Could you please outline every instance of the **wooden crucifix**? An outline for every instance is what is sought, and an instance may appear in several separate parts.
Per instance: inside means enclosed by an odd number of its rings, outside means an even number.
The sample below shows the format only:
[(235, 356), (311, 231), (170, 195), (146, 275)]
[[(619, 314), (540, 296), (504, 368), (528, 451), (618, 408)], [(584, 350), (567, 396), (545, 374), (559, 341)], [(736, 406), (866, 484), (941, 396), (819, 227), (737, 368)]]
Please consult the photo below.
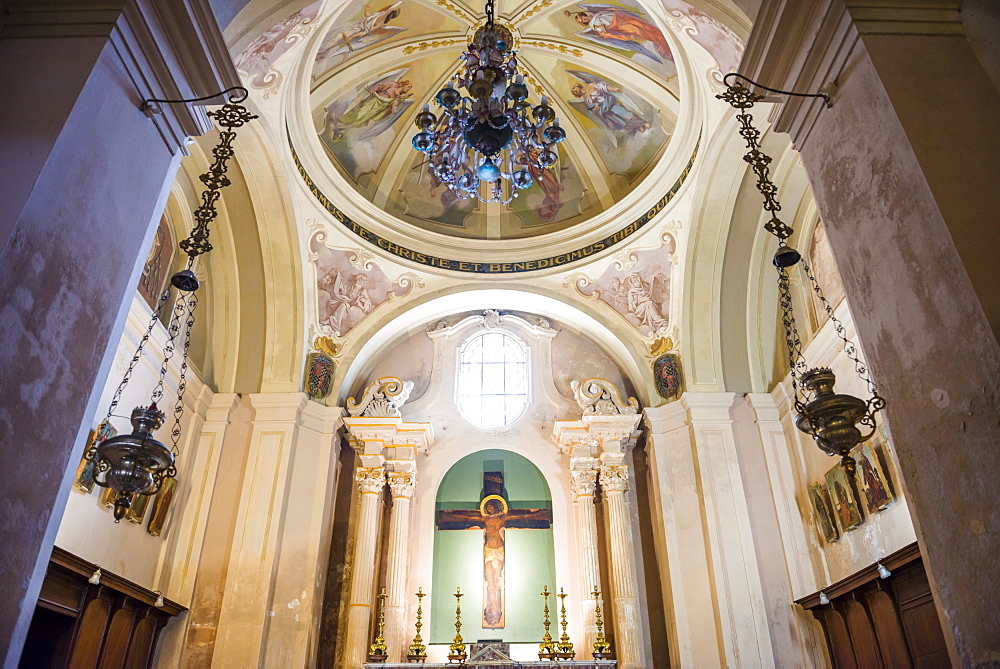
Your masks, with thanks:
[(483, 605), (482, 628), (487, 629), (501, 629), (505, 627), (505, 529), (547, 529), (551, 527), (551, 512), (547, 509), (511, 509), (503, 495), (503, 472), (484, 472), (483, 493), (479, 508), (474, 510), (442, 510), (438, 512), (437, 525), (440, 530), (465, 530), (478, 529), (484, 531), (483, 570)]

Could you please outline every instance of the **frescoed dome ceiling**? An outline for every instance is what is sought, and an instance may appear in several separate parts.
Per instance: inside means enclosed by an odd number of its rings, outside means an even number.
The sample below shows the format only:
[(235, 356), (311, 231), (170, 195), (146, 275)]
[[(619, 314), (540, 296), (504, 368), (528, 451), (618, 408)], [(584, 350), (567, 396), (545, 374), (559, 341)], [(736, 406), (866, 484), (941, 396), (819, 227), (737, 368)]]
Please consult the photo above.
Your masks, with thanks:
[(354, 0), (326, 27), (311, 70), (310, 100), (315, 130), (326, 154), (343, 179), (380, 210), (424, 230), (469, 239), (518, 239), (565, 230), (606, 210), (640, 186), (669, 148), (678, 113), (677, 71), (671, 46), (642, 9), (620, 0), (611, 4), (497, 0), (496, 19), (511, 28), (533, 105), (547, 95), (569, 137), (559, 147), (559, 162), (550, 177), (532, 185), (508, 206), (482, 204), (473, 199), (456, 199), (448, 189), (430, 178), (424, 156), (412, 149), (413, 119), (426, 102), (437, 112), (433, 97), (459, 67), (459, 56), (483, 18), (483, 7), (454, 0), (400, 0), (381, 5)]

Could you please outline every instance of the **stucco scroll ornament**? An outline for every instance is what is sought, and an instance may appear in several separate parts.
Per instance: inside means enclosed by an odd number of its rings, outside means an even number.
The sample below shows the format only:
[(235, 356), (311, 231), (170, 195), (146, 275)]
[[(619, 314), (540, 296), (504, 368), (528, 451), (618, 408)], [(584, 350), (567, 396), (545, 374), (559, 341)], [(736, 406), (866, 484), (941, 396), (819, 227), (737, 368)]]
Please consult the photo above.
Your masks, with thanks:
[(383, 377), (368, 386), (360, 402), (356, 402), (353, 397), (348, 398), (348, 413), (353, 417), (401, 417), (400, 408), (408, 398), (414, 386), (412, 381), (404, 381), (395, 377)]
[(629, 484), (628, 466), (624, 465), (602, 465), (600, 472), (600, 483), (603, 490), (607, 492), (624, 492), (628, 490)]
[(612, 382), (600, 378), (591, 378), (584, 381), (573, 380), (571, 384), (577, 404), (583, 409), (583, 415), (606, 415), (633, 414), (637, 413), (638, 403), (634, 397), (630, 397), (627, 403), (622, 401), (619, 391)]

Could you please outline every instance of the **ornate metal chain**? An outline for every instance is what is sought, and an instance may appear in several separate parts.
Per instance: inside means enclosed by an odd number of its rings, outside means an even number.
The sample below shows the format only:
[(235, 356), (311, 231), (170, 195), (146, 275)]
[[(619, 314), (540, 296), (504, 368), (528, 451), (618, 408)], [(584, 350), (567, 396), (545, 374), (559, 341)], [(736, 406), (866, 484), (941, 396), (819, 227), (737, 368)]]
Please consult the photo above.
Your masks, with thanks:
[(121, 396), (131, 377), (135, 367), (141, 358), (141, 353), (162, 313), (170, 294), (170, 286), (168, 285), (164, 290), (159, 299), (156, 306), (153, 311), (152, 316), (126, 371), (121, 382), (115, 392), (106, 416), (104, 422), (108, 421), (121, 400)]
[(228, 167), (228, 161), (234, 154), (232, 143), (237, 134), (231, 129), (240, 127), (259, 116), (251, 114), (240, 104), (229, 103), (217, 110), (207, 113), (224, 129), (220, 133), (220, 142), (213, 150), (214, 161), (207, 172), (199, 177), (207, 188), (202, 194), (202, 203), (194, 213), (195, 225), (189, 237), (178, 244), (192, 259), (212, 249), (209, 239), (209, 225), (217, 216), (215, 205), (220, 196), (219, 191), (231, 183), (226, 174)]
[(857, 375), (865, 382), (872, 397), (869, 401), (869, 407), (872, 413), (885, 407), (885, 401), (878, 393), (876, 385), (870, 375), (867, 366), (860, 358), (855, 344), (846, 337), (846, 329), (840, 320), (836, 318), (833, 307), (826, 298), (812, 271), (807, 262), (803, 259), (802, 264), (813, 291), (819, 300), (825, 312), (834, 324), (836, 333), (843, 343), (843, 349), (848, 357), (854, 364)]
[(486, 0), (485, 5), (486, 20), (485, 27), (490, 28), (494, 27), (494, 13), (495, 9), (494, 0)]
[(798, 332), (794, 316), (787, 268), (778, 266), (778, 273), (779, 301), (782, 312), (782, 322), (784, 329), (790, 369), (794, 404), (797, 410), (801, 412), (804, 408), (802, 395), (800, 391), (799, 376), (805, 372), (808, 368), (804, 358), (801, 339)]
[(764, 226), (766, 230), (778, 238), (779, 244), (784, 245), (793, 232), (792, 228), (780, 220), (775, 213), (782, 209), (777, 199), (777, 189), (771, 180), (769, 174), (769, 165), (772, 159), (761, 151), (759, 141), (762, 134), (752, 125), (753, 118), (747, 110), (756, 102), (762, 100), (763, 96), (754, 94), (740, 84), (731, 85), (724, 93), (715, 97), (727, 102), (736, 109), (740, 110), (736, 117), (741, 126), (739, 132), (746, 142), (749, 150), (742, 158), (749, 164), (757, 177), (756, 186), (764, 198), (764, 209), (771, 213), (771, 218)]

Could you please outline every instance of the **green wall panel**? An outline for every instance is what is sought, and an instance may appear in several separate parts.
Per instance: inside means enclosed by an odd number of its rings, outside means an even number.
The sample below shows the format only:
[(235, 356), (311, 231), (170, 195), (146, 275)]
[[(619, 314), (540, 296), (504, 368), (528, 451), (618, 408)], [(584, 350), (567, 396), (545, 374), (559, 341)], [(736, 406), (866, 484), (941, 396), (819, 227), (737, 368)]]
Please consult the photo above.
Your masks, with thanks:
[[(553, 534), (552, 529), (505, 529), (505, 627), (501, 629), (482, 629), (483, 587), (483, 550), (484, 534), (482, 530), (436, 530), (431, 605), (430, 644), (450, 644), (455, 634), (455, 588), (462, 589), (462, 635), (467, 644), (482, 639), (499, 639), (511, 643), (536, 643), (541, 641), (543, 600), (539, 593), (544, 585), (556, 591)], [(456, 463), (443, 479), (437, 494), (437, 509), (475, 509), (479, 506), (483, 471), (504, 471), (504, 483), (510, 508), (551, 508), (551, 496), (541, 472), (527, 458), (508, 451), (492, 449), (472, 454)], [(549, 604), (555, 610), (554, 600)]]

